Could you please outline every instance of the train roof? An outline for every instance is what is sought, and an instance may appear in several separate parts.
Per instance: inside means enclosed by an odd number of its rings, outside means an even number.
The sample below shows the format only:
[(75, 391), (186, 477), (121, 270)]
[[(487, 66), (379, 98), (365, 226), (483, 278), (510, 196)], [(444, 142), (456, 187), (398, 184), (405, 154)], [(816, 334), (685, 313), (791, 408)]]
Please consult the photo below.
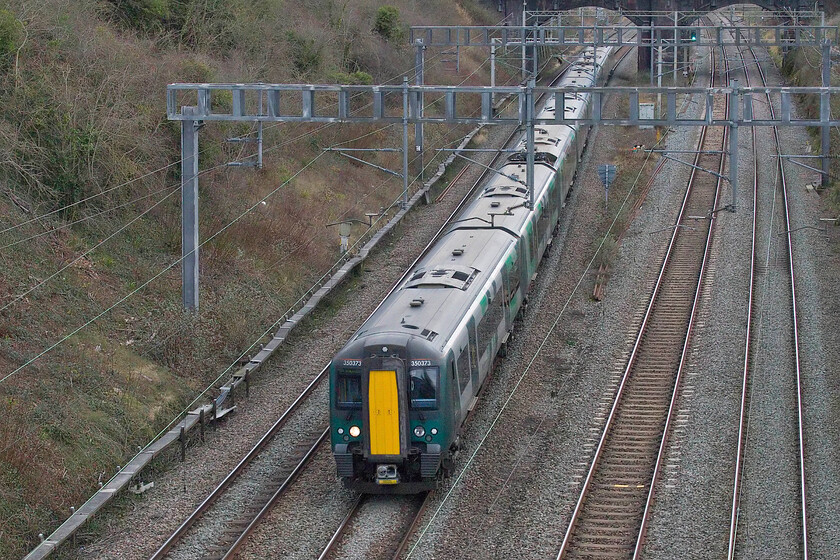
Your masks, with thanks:
[(442, 348), (454, 333), (463, 317), (467, 315), (471, 306), (480, 296), (492, 274), (517, 238), (502, 229), (458, 229), (448, 232), (413, 270), (404, 282), (364, 325), (354, 339), (362, 338), (381, 333), (409, 334), (428, 340), (433, 346)]
[[(531, 213), (526, 206), (528, 195), (525, 185), (525, 162), (513, 161), (504, 164), (473, 201), (469, 203), (436, 244), (411, 271), (407, 278), (366, 322), (354, 337), (354, 342), (370, 336), (386, 333), (411, 336), (423, 339), (442, 351), (486, 290), (499, 287), (489, 285), (511, 247), (525, 231)], [(570, 145), (575, 129), (566, 125), (541, 125), (535, 129), (536, 152), (547, 152), (560, 156)], [(572, 67), (560, 85), (592, 85), (594, 78), (595, 60), (601, 65), (606, 57), (607, 50)], [(555, 171), (548, 163), (540, 163), (535, 166), (535, 201), (541, 199)], [(565, 104), (567, 113), (583, 111), (586, 101), (585, 94), (567, 94)], [(540, 112), (554, 111), (552, 98)], [(516, 145), (524, 150), (524, 139)]]

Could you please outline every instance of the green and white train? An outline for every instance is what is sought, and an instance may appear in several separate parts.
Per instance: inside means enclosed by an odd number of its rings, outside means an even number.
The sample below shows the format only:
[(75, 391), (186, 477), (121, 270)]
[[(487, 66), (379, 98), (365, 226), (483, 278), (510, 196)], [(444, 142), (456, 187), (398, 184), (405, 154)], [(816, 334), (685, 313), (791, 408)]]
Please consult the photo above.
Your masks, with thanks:
[[(542, 124), (535, 129), (535, 209), (527, 208), (528, 191), (510, 176), (525, 177), (525, 135), (518, 142), (519, 151), (510, 156), (498, 173), (450, 226), (404, 280), (333, 359), (330, 369), (331, 442), (338, 473), (347, 487), (367, 493), (415, 493), (431, 489), (452, 469), (463, 423), (493, 365), (494, 359), (506, 342), (561, 215), (590, 128)], [(559, 87), (599, 85), (610, 48), (586, 49), (560, 80)], [(589, 114), (590, 94), (565, 94), (566, 117)], [(553, 98), (540, 110), (541, 117), (553, 117)]]

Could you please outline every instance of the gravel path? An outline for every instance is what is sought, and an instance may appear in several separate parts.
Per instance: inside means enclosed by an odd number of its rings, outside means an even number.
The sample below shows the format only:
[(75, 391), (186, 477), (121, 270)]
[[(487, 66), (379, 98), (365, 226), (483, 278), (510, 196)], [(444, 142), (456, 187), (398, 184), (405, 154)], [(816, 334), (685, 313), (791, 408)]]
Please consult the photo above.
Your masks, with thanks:
[[(370, 257), (357, 278), (350, 280), (333, 298), (334, 306), (325, 306), (288, 341), (288, 347), (273, 359), (251, 383), (251, 398), (238, 400), (235, 417), (225, 422), (218, 431), (208, 433), (207, 443), (188, 450), (185, 464), (175, 464), (154, 478), (155, 488), (141, 497), (125, 496), (101, 516), (104, 535), (94, 542), (63, 553), (66, 558), (104, 558), (123, 559), (148, 558), (234, 466), (338, 351), (433, 236), (481, 172), (478, 166), (471, 166), (459, 182), (441, 203), (420, 207), (408, 215), (391, 239)], [(487, 147), (499, 146), (511, 131), (510, 127), (488, 127), (484, 133)], [(336, 482), (334, 462), (318, 472), (319, 479), (328, 481), (324, 491), (341, 493), (340, 483)], [(328, 403), (324, 396), (314, 402), (320, 402), (321, 416), (311, 420), (314, 426), (328, 421)], [(325, 503), (313, 494), (311, 502), (320, 508)], [(340, 518), (342, 504), (335, 504)]]

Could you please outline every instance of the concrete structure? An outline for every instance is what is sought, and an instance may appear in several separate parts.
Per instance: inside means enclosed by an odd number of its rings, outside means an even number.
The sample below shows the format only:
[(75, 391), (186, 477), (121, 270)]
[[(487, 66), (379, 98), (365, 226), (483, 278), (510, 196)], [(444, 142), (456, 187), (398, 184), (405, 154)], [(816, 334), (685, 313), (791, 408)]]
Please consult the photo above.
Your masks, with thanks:
[[(622, 0), (485, 0), (495, 5), (498, 11), (504, 14), (510, 24), (521, 22), (523, 9), (527, 11), (564, 11), (590, 7), (599, 8), (620, 13), (634, 24), (642, 27), (654, 25), (675, 25), (688, 26), (708, 12), (734, 5), (751, 4), (770, 12), (791, 14), (781, 18), (779, 24), (792, 23), (795, 12), (806, 12), (815, 13), (823, 10), (823, 1), (810, 2), (806, 0)], [(652, 48), (638, 50), (638, 68), (644, 72), (651, 67)], [(642, 30), (642, 41), (651, 42), (650, 32)], [(673, 17), (677, 14), (676, 23)]]

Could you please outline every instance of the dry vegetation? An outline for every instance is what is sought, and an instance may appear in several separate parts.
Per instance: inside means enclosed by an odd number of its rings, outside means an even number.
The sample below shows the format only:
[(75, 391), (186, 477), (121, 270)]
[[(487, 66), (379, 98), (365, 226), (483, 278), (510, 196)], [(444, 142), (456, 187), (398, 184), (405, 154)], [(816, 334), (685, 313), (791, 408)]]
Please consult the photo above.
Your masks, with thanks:
[[(782, 72), (791, 85), (802, 86), (811, 86), (821, 84), (822, 75), (821, 70), (822, 59), (820, 50), (812, 48), (791, 49), (784, 57), (779, 49), (771, 49), (771, 53)], [(821, 195), (825, 197), (830, 208), (836, 212), (840, 212), (840, 182), (837, 178), (840, 174), (837, 161), (832, 159), (830, 166), (832, 176), (828, 183), (827, 187), (821, 190)], [(804, 95), (798, 99), (798, 109), (810, 118), (819, 119), (819, 95)], [(821, 134), (817, 127), (810, 127), (809, 131), (811, 139), (812, 153), (820, 153)], [(831, 130), (830, 141), (830, 154), (836, 154), (840, 145), (840, 132), (835, 128)], [(831, 115), (836, 118), (840, 111), (840, 101), (833, 96), (831, 100)], [(836, 86), (840, 83), (837, 68), (832, 68), (831, 79), (831, 85)], [(840, 16), (835, 16), (826, 21), (826, 25), (838, 25), (840, 21)]]
[[(382, 3), (371, 0), (316, 0), (304, 3), (276, 0), (8, 0), (0, 6), (0, 231), (0, 251), (0, 378), (7, 375), (140, 286), (180, 256), (180, 213), (178, 191), (179, 130), (165, 118), (165, 85), (174, 81), (383, 82), (411, 68), (414, 53), (404, 43), (408, 24), (490, 23), (495, 14), (478, 6), (477, 0), (391, 0), (394, 10), (380, 11)], [(358, 218), (389, 204), (399, 195), (399, 181), (329, 154), (260, 207), (202, 248), (201, 311), (187, 315), (180, 310), (180, 275), (177, 267), (0, 385), (0, 557), (17, 557), (61, 520), (137, 449), (155, 435), (194, 395), (240, 355), (337, 257), (337, 232), (323, 226), (343, 216)], [(266, 168), (260, 172), (220, 167), (201, 176), (201, 239), (216, 233), (321, 153), (322, 147), (368, 134), (352, 146), (399, 146), (397, 131), (348, 126), (324, 128), (282, 124), (266, 128)], [(251, 126), (213, 124), (201, 129), (201, 169), (210, 170), (239, 156), (240, 146), (225, 144), (223, 138), (249, 133)], [(463, 52), (460, 77), (429, 61), (429, 83), (459, 83), (484, 60), (485, 53)], [(428, 128), (429, 145), (454, 141), (459, 131)], [(149, 212), (81, 259), (77, 258), (150, 208)], [(384, 155), (373, 158), (378, 164), (397, 167), (397, 160)], [(487, 73), (478, 72), (470, 81), (487, 83)], [(67, 267), (21, 299), (16, 298)]]

